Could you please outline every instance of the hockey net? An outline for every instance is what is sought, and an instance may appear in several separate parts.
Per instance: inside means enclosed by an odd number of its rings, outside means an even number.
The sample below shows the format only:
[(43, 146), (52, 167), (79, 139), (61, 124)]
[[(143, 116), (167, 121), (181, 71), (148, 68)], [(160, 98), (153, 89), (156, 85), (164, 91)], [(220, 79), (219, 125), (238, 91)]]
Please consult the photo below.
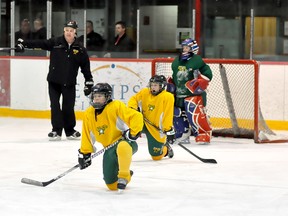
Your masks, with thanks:
[[(268, 127), (261, 113), (259, 98), (259, 66), (257, 62), (253, 60), (235, 60), (213, 59), (203, 59), (210, 67), (213, 73), (213, 78), (207, 90), (207, 111), (213, 128), (212, 133), (213, 136), (222, 136), (240, 138), (253, 138), (255, 143), (269, 143), (286, 142), (288, 141), (288, 137), (282, 135), (278, 135)], [(164, 75), (166, 77), (172, 76), (171, 64), (173, 60), (172, 58), (157, 58), (152, 60), (152, 74)]]

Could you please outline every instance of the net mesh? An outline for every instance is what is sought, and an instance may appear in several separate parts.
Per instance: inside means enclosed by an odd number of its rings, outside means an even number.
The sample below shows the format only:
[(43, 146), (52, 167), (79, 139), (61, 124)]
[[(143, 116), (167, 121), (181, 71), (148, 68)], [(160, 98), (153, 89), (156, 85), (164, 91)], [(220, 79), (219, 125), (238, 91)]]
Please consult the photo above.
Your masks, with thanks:
[[(212, 133), (213, 136), (225, 136), (241, 138), (253, 138), (257, 143), (264, 142), (270, 142), (272, 141), (279, 142), (283, 140), (278, 139), (276, 135), (267, 125), (262, 115), (258, 99), (258, 66), (257, 62), (250, 60), (234, 60), (206, 59), (205, 61), (210, 67), (213, 73), (213, 78), (207, 90), (207, 111), (213, 128)], [(171, 78), (172, 74), (171, 64), (174, 59), (159, 58), (161, 59), (154, 59), (152, 65), (152, 73), (166, 76)], [(274, 140), (271, 140), (271, 136), (273, 136)]]

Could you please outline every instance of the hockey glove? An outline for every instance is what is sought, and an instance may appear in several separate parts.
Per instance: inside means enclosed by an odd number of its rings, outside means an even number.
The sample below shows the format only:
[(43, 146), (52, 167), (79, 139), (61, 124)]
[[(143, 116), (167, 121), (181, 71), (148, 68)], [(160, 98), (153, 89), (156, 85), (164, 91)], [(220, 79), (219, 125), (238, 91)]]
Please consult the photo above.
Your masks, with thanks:
[(166, 139), (167, 143), (171, 144), (171, 145), (176, 141), (175, 132), (173, 128), (169, 131), (165, 132), (167, 137)]
[(23, 53), (25, 50), (25, 48), (23, 44), (24, 40), (20, 38), (17, 40), (17, 43), (15, 47), (15, 52), (19, 52)]
[(167, 84), (166, 91), (171, 93), (174, 94), (176, 93), (176, 87), (172, 78), (173, 77), (168, 77), (167, 80)]
[(93, 79), (89, 79), (91, 80), (86, 80), (84, 84), (84, 95), (87, 96), (91, 93), (91, 90), (94, 84), (94, 83)]
[(123, 132), (123, 136), (126, 140), (133, 141), (137, 141), (135, 140), (139, 137), (141, 133), (139, 132), (136, 136), (132, 136), (130, 133), (130, 129), (127, 130)]
[(92, 164), (91, 153), (83, 154), (80, 150), (79, 148), (78, 153), (79, 151), (78, 156), (78, 162), (81, 170), (86, 168)]
[(199, 74), (198, 78), (196, 78), (190, 81), (187, 81), (185, 85), (190, 92), (197, 95), (203, 93), (207, 88), (209, 84), (209, 78), (203, 75)]

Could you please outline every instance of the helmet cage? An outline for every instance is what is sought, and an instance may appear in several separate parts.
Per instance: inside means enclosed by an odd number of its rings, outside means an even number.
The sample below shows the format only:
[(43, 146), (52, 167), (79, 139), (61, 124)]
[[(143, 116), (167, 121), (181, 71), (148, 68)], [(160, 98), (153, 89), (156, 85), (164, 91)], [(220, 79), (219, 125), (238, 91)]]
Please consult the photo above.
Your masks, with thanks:
[[(103, 109), (112, 98), (112, 87), (107, 83), (99, 83), (92, 87), (91, 93), (92, 91), (90, 98), (90, 103), (94, 108), (98, 110), (99, 109)], [(105, 101), (104, 103), (94, 102), (94, 98), (95, 94), (103, 94), (105, 97)]]
[[(149, 85), (150, 91), (152, 95), (157, 95), (163, 91), (167, 85), (167, 81), (164, 75), (156, 75), (152, 77), (151, 77), (149, 81)], [(158, 92), (152, 91), (151, 88), (151, 83), (155, 83), (159, 84), (160, 88)]]
[(183, 46), (187, 46), (191, 48), (190, 49), (189, 53), (197, 54), (199, 50), (199, 47), (196, 41), (196, 40), (189, 38), (185, 39), (181, 44), (182, 48)]

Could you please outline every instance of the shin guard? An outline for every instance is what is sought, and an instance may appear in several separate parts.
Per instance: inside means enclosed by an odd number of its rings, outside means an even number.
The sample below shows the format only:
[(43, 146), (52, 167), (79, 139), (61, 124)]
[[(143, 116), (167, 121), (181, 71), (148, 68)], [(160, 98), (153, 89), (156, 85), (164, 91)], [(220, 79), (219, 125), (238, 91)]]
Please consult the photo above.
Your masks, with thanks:
[(116, 152), (118, 157), (119, 170), (118, 177), (119, 178), (123, 178), (127, 180), (129, 182), (131, 178), (130, 173), (130, 166), (132, 159), (132, 148), (127, 141), (122, 141), (118, 144)]

